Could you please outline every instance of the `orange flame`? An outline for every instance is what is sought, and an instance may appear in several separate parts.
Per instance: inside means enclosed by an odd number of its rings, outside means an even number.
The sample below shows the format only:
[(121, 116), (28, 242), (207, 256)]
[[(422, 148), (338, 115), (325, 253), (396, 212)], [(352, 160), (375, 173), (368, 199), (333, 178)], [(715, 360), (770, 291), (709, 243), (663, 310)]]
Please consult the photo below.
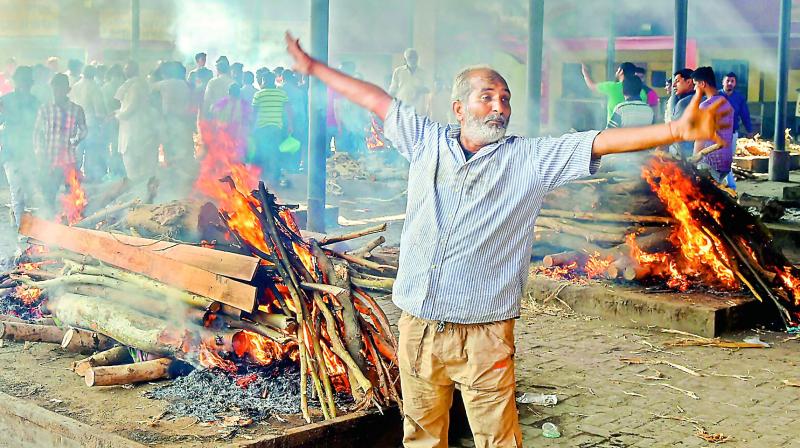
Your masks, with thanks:
[(348, 381), (346, 368), (343, 362), (337, 357), (323, 340), (320, 340), (321, 347), (326, 370), (336, 391), (339, 392), (350, 392), (350, 385)]
[(198, 352), (198, 360), (202, 366), (210, 369), (217, 368), (227, 372), (234, 373), (237, 371), (237, 367), (233, 362), (224, 359), (218, 354), (216, 345), (217, 345), (212, 337), (210, 340), (201, 342)]
[(385, 141), (383, 137), (383, 130), (381, 126), (376, 122), (375, 116), (371, 116), (371, 120), (370, 127), (369, 131), (366, 136), (366, 145), (369, 150), (382, 149), (386, 147)]
[(40, 297), (42, 293), (41, 289), (34, 287), (27, 287), (17, 286), (15, 289), (15, 295), (21, 302), (27, 306), (30, 306), (37, 302)]
[(82, 214), (88, 202), (86, 198), (85, 192), (80, 182), (80, 174), (75, 167), (68, 167), (65, 176), (65, 180), (68, 190), (61, 198), (62, 211), (58, 218), (59, 222), (65, 220), (70, 225), (77, 223), (83, 218)]
[(643, 254), (630, 237), (631, 254), (641, 265), (649, 265), (666, 277), (669, 286), (684, 289), (688, 286), (688, 279), (695, 279), (722, 289), (738, 289), (740, 285), (731, 266), (735, 265), (724, 244), (694, 217), (697, 213), (708, 213), (716, 220), (720, 220), (720, 212), (713, 203), (705, 199), (700, 190), (675, 162), (654, 158), (643, 170), (642, 175), (670, 213), (677, 220), (669, 239), (678, 249), (678, 254), (674, 259), (661, 254)]
[(297, 352), (297, 347), (296, 343), (289, 343), (282, 345), (264, 336), (247, 331), (241, 331), (234, 335), (233, 340), (234, 352), (240, 357), (248, 356), (253, 361), (261, 365), (267, 365), (271, 363), (288, 357), (294, 359), (293, 352)]
[(602, 277), (605, 276), (609, 267), (614, 260), (614, 258), (610, 256), (603, 257), (599, 252), (595, 251), (589, 258), (586, 263), (584, 270), (588, 278)]
[[(243, 163), (241, 141), (228, 133), (223, 127), (211, 122), (200, 122), (200, 128), (206, 150), (195, 186), (198, 192), (215, 201), (218, 209), (226, 214), (228, 226), (254, 247), (264, 252), (269, 252), (258, 217), (250, 207), (259, 207), (259, 203), (246, 192), (256, 187), (261, 171), (256, 167)], [(219, 180), (228, 176), (234, 184), (233, 189)]]

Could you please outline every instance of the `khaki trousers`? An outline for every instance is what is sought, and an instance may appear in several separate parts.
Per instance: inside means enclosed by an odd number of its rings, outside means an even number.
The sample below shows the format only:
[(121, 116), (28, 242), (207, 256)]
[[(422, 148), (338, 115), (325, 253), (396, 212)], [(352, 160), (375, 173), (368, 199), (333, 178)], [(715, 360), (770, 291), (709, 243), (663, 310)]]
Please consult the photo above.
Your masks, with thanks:
[(398, 323), (400, 337), (398, 358), (403, 399), (404, 425), (404, 446), (409, 448), (426, 447), (448, 447), (449, 410), (451, 406), (455, 385), (459, 384), (476, 447), (523, 447), (515, 400), (514, 352), (514, 320), (510, 320), (485, 324), (443, 324), (421, 319), (404, 312)]

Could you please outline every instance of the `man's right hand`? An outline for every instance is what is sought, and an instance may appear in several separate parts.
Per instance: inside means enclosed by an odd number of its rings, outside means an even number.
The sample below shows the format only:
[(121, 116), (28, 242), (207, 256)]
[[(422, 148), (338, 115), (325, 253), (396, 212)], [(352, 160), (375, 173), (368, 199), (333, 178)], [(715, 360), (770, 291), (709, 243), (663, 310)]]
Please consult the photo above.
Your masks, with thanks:
[(295, 38), (288, 30), (285, 34), (285, 39), (287, 46), (287, 51), (294, 61), (293, 70), (304, 75), (309, 75), (314, 61), (307, 52), (302, 49), (299, 44), (299, 39)]

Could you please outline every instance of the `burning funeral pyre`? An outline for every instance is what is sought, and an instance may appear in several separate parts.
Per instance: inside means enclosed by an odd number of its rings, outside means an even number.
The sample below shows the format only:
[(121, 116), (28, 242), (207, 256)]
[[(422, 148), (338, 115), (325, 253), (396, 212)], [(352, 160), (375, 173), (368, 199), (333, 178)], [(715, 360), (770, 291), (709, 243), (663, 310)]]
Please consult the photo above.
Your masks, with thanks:
[[(718, 292), (749, 291), (760, 301), (775, 310), (788, 331), (796, 331), (800, 322), (800, 270), (793, 266), (772, 242), (772, 237), (759, 218), (737, 203), (731, 193), (720, 187), (707, 175), (682, 162), (661, 155), (648, 159), (641, 169), (641, 178), (636, 178), (634, 170), (600, 173), (595, 177), (557, 190), (547, 197), (537, 225), (535, 254), (543, 258), (539, 272), (554, 278), (575, 280), (600, 279), (655, 285), (680, 291), (703, 288)], [(581, 204), (574, 210), (560, 210), (557, 204)]]
[[(180, 201), (155, 205), (125, 199), (83, 219), (87, 200), (66, 199), (60, 222), (77, 223), (72, 227), (25, 214), (19, 232), (30, 238), (30, 246), (0, 282), (0, 336), (5, 339), (57, 343), (66, 350), (91, 355), (73, 366), (89, 386), (124, 384), (176, 376), (194, 368), (206, 369), (241, 387), (275, 387), (268, 379), (283, 375), (297, 379), (298, 407), (307, 422), (314, 416), (333, 418), (341, 411), (400, 404), (395, 340), (384, 312), (367, 291), (390, 291), (396, 266), (396, 254), (380, 256), (374, 252), (385, 241), (381, 236), (348, 253), (330, 248), (333, 244), (382, 231), (385, 225), (337, 237), (322, 237), (319, 241), (301, 236), (289, 206), (280, 204), (258, 179), (258, 170), (240, 163), (223, 130), (205, 135), (206, 154), (194, 189), (212, 202)], [(198, 244), (189, 244), (169, 238), (191, 234)], [(98, 228), (136, 229), (133, 234), (97, 230)], [(147, 187), (148, 203), (156, 186), (151, 181)], [(67, 193), (70, 198), (82, 188), (77, 183)], [(280, 390), (257, 392), (275, 398)]]

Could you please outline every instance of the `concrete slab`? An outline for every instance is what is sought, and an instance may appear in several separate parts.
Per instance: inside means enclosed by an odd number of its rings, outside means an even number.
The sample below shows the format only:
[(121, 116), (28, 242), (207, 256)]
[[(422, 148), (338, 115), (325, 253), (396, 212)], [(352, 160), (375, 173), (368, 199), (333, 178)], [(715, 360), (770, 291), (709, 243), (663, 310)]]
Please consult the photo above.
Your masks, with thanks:
[(0, 392), (0, 446), (25, 448), (30, 447), (79, 448), (145, 448), (145, 445), (140, 444), (61, 415), (38, 406), (30, 402)]
[[(600, 317), (606, 320), (628, 326), (643, 327), (653, 326), (684, 331), (706, 337), (715, 337), (725, 332), (752, 327), (756, 322), (759, 313), (760, 303), (755, 299), (745, 295), (723, 297), (701, 293), (648, 293), (640, 288), (601, 282), (592, 282), (585, 284), (569, 282), (558, 293), (558, 297), (579, 313)], [(526, 291), (541, 300), (562, 287), (564, 281), (557, 281), (542, 275), (531, 275)]]

